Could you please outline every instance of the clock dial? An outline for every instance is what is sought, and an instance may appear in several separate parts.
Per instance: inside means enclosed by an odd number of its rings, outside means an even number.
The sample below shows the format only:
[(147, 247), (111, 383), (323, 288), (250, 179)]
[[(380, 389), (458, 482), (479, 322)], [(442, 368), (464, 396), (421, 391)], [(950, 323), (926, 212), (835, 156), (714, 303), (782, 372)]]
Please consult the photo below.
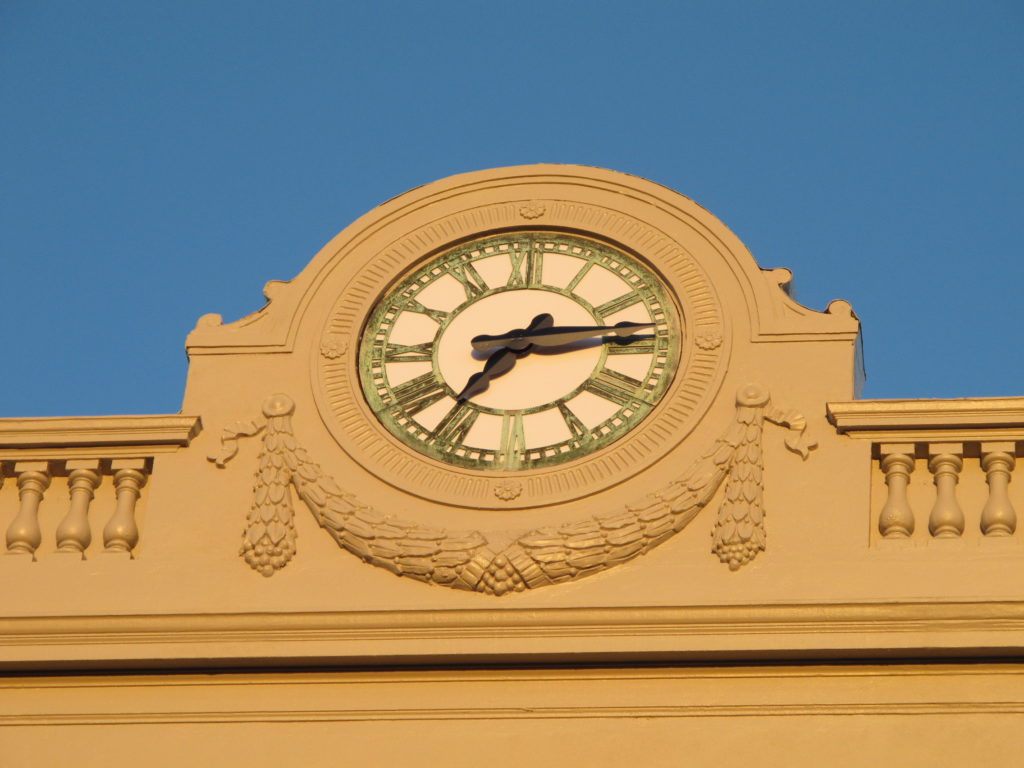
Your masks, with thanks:
[[(623, 437), (654, 408), (672, 380), (679, 357), (681, 325), (674, 302), (658, 276), (638, 259), (608, 244), (567, 233), (513, 232), (473, 240), (440, 253), (400, 280), (382, 297), (363, 330), (359, 354), (361, 386), (372, 411), (392, 435), (421, 453), (452, 465), (484, 470), (509, 471), (545, 467), (581, 458)], [(597, 334), (557, 346), (534, 344), (514, 350), (506, 346), (474, 351), (473, 337), (506, 334), (512, 329), (526, 329), (545, 313), (556, 328), (610, 326), (623, 322), (649, 324), (627, 336)], [(490, 361), (491, 369), (504, 371), (489, 378), (486, 388), (460, 401), (457, 396)]]

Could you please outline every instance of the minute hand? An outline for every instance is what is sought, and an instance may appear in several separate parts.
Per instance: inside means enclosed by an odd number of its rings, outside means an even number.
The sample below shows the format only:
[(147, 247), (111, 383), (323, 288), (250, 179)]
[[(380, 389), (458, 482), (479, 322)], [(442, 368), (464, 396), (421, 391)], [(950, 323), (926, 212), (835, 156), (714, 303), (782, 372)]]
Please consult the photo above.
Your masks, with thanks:
[(597, 336), (612, 334), (620, 336), (629, 336), (639, 329), (653, 327), (656, 323), (639, 323), (624, 321), (611, 326), (557, 326), (540, 330), (519, 329), (500, 335), (479, 335), (470, 340), (474, 350), (484, 351), (507, 345), (514, 341), (526, 342), (543, 347), (554, 347)]

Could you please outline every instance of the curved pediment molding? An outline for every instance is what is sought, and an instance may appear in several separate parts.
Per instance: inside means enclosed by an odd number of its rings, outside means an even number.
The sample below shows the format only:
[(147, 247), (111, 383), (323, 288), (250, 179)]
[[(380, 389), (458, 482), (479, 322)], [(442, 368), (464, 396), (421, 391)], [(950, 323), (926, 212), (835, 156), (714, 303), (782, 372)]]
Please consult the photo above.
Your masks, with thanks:
[[(354, 277), (345, 268), (372, 258), (401, 258), (413, 263), (465, 237), (464, 233), (529, 228), (582, 231), (615, 239), (635, 240), (633, 248), (663, 237), (708, 273), (715, 289), (736, 295), (729, 308), (739, 323), (734, 331), (750, 341), (853, 341), (859, 332), (859, 321), (847, 302), (834, 301), (824, 313), (800, 306), (787, 292), (792, 275), (785, 269), (762, 270), (742, 242), (718, 219), (694, 201), (661, 185), (635, 176), (593, 167), (543, 164), (494, 169), (453, 176), (406, 192), (365, 214), (332, 239), (293, 281), (270, 281), (263, 291), (269, 303), (258, 311), (235, 322), (224, 324), (218, 315), (202, 316), (186, 342), (189, 355), (292, 352), (302, 323), (322, 291), (335, 291)], [(655, 266), (665, 254), (645, 253)]]

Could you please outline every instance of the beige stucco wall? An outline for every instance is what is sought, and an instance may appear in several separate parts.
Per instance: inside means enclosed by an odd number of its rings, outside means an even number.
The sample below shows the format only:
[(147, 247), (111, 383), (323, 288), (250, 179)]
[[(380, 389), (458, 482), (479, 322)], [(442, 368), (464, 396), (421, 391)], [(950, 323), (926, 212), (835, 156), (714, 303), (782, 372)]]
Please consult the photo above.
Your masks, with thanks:
[(1018, 727), (1023, 706), (1021, 666), (967, 665), (969, 666), (751, 667), (692, 669), (531, 670), (334, 673), (326, 672), (23, 680), (0, 687), (0, 742), (7, 765), (64, 765), (73, 754), (75, 765), (179, 765), (184, 758), (200, 764), (253, 765), (438, 765), (453, 766), (582, 763), (598, 766), (644, 765), (901, 766), (1013, 764), (1019, 749)]

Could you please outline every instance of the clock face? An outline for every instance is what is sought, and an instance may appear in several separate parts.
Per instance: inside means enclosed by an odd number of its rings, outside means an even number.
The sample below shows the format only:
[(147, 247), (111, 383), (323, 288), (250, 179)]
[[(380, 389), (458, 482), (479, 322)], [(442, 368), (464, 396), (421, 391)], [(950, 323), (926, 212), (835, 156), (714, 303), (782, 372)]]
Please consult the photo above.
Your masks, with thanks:
[[(477, 239), (444, 251), (399, 280), (381, 298), (363, 330), (359, 352), (359, 375), (364, 396), (379, 420), (393, 436), (424, 455), (455, 466), (484, 470), (509, 471), (547, 467), (583, 457), (623, 437), (655, 407), (673, 378), (680, 354), (681, 324), (675, 304), (660, 278), (638, 259), (608, 244), (575, 235), (551, 232), (511, 232)], [(524, 329), (545, 313), (553, 326), (610, 326), (623, 322), (652, 324), (623, 337), (595, 331), (595, 335), (558, 346), (533, 345), (513, 352), (502, 346), (477, 352), (470, 342), (475, 337)], [(487, 388), (459, 400), (474, 374), (481, 373), (496, 354), (512, 369), (490, 378)]]

